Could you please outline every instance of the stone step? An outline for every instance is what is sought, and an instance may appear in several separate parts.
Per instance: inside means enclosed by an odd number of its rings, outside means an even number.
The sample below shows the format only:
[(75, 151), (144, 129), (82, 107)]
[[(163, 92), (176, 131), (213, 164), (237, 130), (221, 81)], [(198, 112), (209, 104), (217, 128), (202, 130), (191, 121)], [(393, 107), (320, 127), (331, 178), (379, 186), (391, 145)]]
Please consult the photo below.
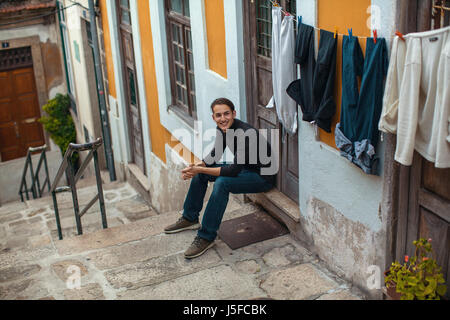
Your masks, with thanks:
[(178, 212), (173, 212), (170, 214), (159, 215), (134, 222), (89, 233), (70, 238), (65, 239), (55, 242), (56, 249), (60, 255), (66, 255), (104, 248), (146, 238), (152, 235), (163, 233), (164, 227), (172, 223), (178, 218), (179, 214)]

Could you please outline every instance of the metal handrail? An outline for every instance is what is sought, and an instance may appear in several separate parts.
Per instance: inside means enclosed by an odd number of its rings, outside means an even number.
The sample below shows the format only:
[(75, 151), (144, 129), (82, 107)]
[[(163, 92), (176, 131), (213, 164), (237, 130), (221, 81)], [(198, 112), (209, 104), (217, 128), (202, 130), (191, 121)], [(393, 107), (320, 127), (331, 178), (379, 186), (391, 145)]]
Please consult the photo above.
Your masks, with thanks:
[[(74, 211), (78, 235), (82, 234), (81, 218), (97, 200), (99, 200), (103, 229), (107, 228), (106, 212), (104, 202), (103, 191), (100, 172), (98, 162), (98, 155), (97, 150), (103, 143), (102, 137), (92, 142), (84, 144), (78, 144), (70, 143), (65, 153), (64, 158), (59, 168), (50, 190), (52, 194), (59, 239), (63, 239), (56, 194), (62, 192), (71, 191), (74, 207)], [(84, 171), (93, 158), (97, 185), (98, 194), (94, 196), (80, 213), (76, 185)], [(88, 155), (81, 165), (76, 174), (74, 174), (73, 169), (69, 162), (74, 152), (80, 152), (82, 151), (89, 151)], [(57, 186), (64, 173), (65, 172), (69, 186), (58, 187)]]
[[(29, 147), (27, 153), (26, 160), (19, 189), (19, 193), (22, 202), (24, 202), (23, 193), (27, 194), (26, 195), (26, 199), (29, 200), (29, 192), (31, 192), (34, 199), (42, 197), (42, 195), (46, 185), (48, 186), (48, 191), (50, 191), (50, 180), (47, 161), (46, 154), (46, 145), (38, 147)], [(35, 152), (41, 152), (37, 167), (35, 173), (33, 170), (32, 158), (31, 155)], [(43, 162), (44, 164), (46, 178), (44, 181), (42, 188), (41, 189), (39, 178), (39, 174)], [(28, 189), (26, 179), (28, 168), (29, 168), (31, 179), (31, 187), (32, 188)]]

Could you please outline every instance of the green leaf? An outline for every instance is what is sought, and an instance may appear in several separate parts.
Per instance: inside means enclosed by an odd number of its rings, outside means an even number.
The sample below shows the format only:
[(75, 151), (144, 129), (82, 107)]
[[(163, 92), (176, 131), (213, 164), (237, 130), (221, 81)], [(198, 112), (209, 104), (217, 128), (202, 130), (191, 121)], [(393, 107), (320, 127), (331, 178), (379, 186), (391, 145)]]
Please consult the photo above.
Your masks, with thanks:
[(436, 289), (437, 294), (441, 296), (444, 296), (446, 293), (447, 289), (446, 285), (438, 285)]

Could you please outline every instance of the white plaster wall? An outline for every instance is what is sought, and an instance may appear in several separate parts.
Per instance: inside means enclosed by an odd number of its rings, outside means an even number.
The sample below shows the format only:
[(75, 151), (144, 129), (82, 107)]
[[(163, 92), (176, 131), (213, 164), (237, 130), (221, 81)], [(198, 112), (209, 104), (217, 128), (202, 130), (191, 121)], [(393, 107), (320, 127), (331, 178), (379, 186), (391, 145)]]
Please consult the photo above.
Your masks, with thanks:
[[(76, 92), (76, 100), (78, 112), (77, 116), (80, 123), (86, 127), (91, 135), (95, 133), (94, 127), (94, 123), (92, 115), (92, 99), (97, 99), (97, 97), (91, 97), (87, 79), (88, 79), (88, 73), (86, 69), (85, 50), (91, 50), (91, 47), (84, 47), (83, 39), (86, 35), (82, 34), (81, 20), (83, 16), (83, 11), (85, 11), (86, 16), (89, 20), (89, 12), (76, 4), (65, 10), (66, 17), (67, 29), (70, 52), (73, 69)], [(76, 60), (75, 47), (74, 42), (77, 43), (79, 50), (79, 55), (80, 61)], [(72, 2), (66, 1), (64, 6), (69, 6)], [(79, 136), (83, 137), (84, 141), (84, 133), (79, 131)]]
[(208, 67), (208, 51), (203, 0), (190, 0), (192, 40), (195, 76), (196, 97), (198, 121), (203, 122), (197, 127), (193, 128), (182, 120), (172, 112), (167, 110), (170, 103), (171, 94), (167, 48), (166, 31), (164, 12), (164, 6), (162, 1), (149, 1), (153, 40), (154, 42), (156, 72), (161, 124), (172, 133), (178, 130), (182, 129), (193, 137), (190, 141), (182, 141), (197, 157), (203, 158), (207, 143), (202, 144), (203, 134), (206, 130), (216, 128), (211, 118), (210, 104), (217, 97), (227, 97), (235, 103), (237, 113), (241, 119), (246, 119), (245, 90), (242, 14), (242, 2), (235, 0), (224, 1), (224, 7), (226, 38), (227, 70), (227, 79), (212, 71)]
[[(380, 176), (368, 175), (340, 155), (339, 151), (321, 142), (316, 140), (313, 126), (301, 120), (299, 126), (299, 173), (300, 185), (299, 196), (300, 210), (303, 215), (307, 213), (308, 201), (312, 198), (317, 198), (327, 203), (353, 221), (361, 222), (375, 232), (382, 228), (382, 222), (378, 214), (382, 191), (382, 171)], [(393, 34), (395, 19), (395, 0), (375, 0), (371, 3), (381, 8), (380, 22), (378, 26), (378, 33), (380, 37), (390, 38)], [(317, 0), (299, 0), (297, 10), (303, 17), (304, 23), (317, 26)], [(377, 152), (380, 157), (379, 169), (383, 167), (383, 157), (384, 143), (380, 141)]]
[(57, 43), (57, 29), (54, 24), (46, 25), (40, 24), (42, 25), (33, 25), (19, 28), (9, 29), (0, 30), (0, 40), (12, 39), (19, 38), (28, 37), (38, 35), (40, 38), (40, 42), (44, 43), (48, 41), (52, 43)]

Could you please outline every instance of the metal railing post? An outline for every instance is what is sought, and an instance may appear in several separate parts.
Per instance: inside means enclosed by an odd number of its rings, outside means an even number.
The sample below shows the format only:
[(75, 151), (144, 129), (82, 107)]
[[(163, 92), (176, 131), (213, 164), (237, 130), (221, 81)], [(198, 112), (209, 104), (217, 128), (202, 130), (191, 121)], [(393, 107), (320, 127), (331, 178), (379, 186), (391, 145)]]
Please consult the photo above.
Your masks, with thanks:
[(72, 198), (74, 209), (75, 218), (77, 227), (78, 235), (82, 235), (82, 228), (80, 215), (78, 199), (76, 185), (75, 183), (73, 169), (70, 163), (69, 162), (67, 169), (66, 168), (67, 176), (69, 181), (69, 185), (71, 189), (72, 194)]
[(35, 199), (37, 198), (37, 194), (36, 189), (34, 176), (33, 169), (32, 161), (31, 152), (28, 152), (27, 159), (27, 161), (29, 161), (30, 170), (31, 182), (32, 182), (31, 189), (33, 197), (33, 199)]
[(63, 236), (62, 237), (62, 232), (61, 227), (59, 213), (56, 196), (56, 192), (54, 191), (53, 190), (52, 195), (54, 208), (55, 212), (55, 216), (58, 233), (59, 240), (62, 240)]
[[(44, 149), (44, 168), (46, 173), (47, 181), (48, 191), (50, 192), (51, 185), (50, 184), (50, 177), (48, 167), (46, 153)], [(45, 182), (44, 185), (45, 187)]]
[(104, 203), (103, 190), (101, 176), (98, 161), (98, 157), (97, 150), (94, 150), (93, 156), (94, 160), (94, 165), (96, 177), (97, 186), (99, 202), (101, 214), (103, 229), (107, 228), (107, 223), (105, 207)]

